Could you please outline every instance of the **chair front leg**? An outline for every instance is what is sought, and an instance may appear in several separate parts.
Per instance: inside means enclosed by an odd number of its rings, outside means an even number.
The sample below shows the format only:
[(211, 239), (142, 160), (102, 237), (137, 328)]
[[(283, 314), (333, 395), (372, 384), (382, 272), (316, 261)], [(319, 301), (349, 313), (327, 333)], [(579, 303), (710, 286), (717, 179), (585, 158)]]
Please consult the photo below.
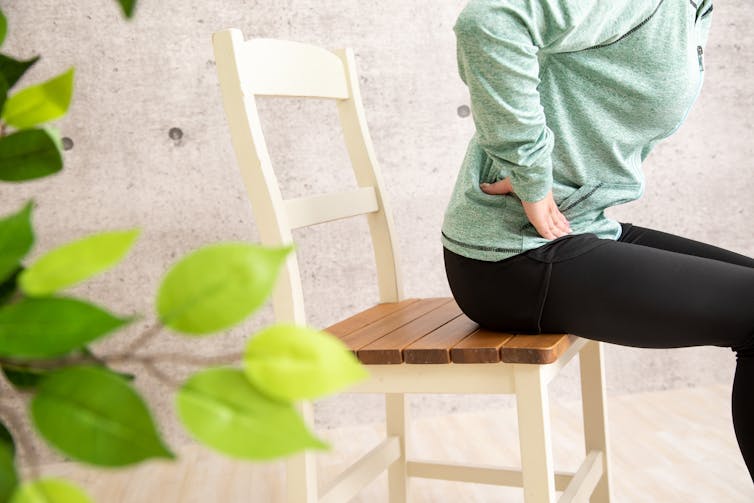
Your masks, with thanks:
[(597, 450), (603, 452), (603, 474), (590, 499), (590, 503), (608, 503), (612, 500), (612, 487), (609, 468), (610, 464), (607, 417), (603, 347), (602, 342), (590, 340), (580, 352), (579, 357), (583, 415), (586, 452)]
[(526, 503), (554, 503), (556, 495), (554, 476), (548, 391), (546, 377), (543, 366), (534, 364), (514, 364), (515, 387), (522, 468), (524, 499)]
[(407, 435), (410, 424), (408, 415), (409, 411), (407, 395), (403, 393), (385, 393), (386, 419), (386, 435), (399, 437), (401, 456), (390, 465), (388, 469), (389, 503), (404, 503), (408, 502), (409, 480), (407, 473)]
[[(305, 451), (305, 452), (293, 455), (286, 459), (286, 484), (287, 494), (286, 498), (288, 503), (316, 503), (318, 500), (318, 485), (316, 467), (316, 460), (313, 452)], [(304, 421), (308, 426), (313, 427), (314, 423), (313, 416), (313, 403), (310, 401), (303, 401), (295, 404), (296, 408), (301, 415)]]

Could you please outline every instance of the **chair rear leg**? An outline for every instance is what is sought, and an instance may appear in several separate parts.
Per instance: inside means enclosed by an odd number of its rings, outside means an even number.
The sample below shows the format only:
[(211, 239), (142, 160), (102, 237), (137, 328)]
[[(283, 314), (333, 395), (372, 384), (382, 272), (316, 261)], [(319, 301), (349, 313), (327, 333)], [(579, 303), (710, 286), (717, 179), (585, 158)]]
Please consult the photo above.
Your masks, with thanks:
[(531, 364), (514, 364), (514, 370), (521, 457), (524, 497), (525, 503), (554, 503), (556, 499), (549, 405), (547, 384), (541, 365)]
[(385, 393), (386, 417), (386, 435), (399, 437), (401, 455), (388, 469), (389, 503), (404, 503), (408, 502), (409, 479), (407, 475), (407, 436), (409, 425), (407, 395), (403, 393)]
[(598, 450), (603, 452), (603, 474), (590, 499), (590, 503), (608, 503), (613, 500), (612, 495), (612, 487), (609, 468), (610, 464), (606, 404), (605, 381), (603, 358), (603, 344), (598, 341), (590, 340), (579, 353), (580, 375), (582, 394), (582, 403), (584, 423), (585, 445), (587, 453), (591, 450)]
[[(318, 500), (318, 487), (316, 467), (316, 460), (314, 454), (306, 450), (305, 452), (293, 455), (286, 459), (286, 477), (287, 503), (316, 503)], [(305, 422), (310, 428), (314, 426), (313, 413), (313, 403), (310, 401), (302, 401), (295, 404), (295, 406)]]

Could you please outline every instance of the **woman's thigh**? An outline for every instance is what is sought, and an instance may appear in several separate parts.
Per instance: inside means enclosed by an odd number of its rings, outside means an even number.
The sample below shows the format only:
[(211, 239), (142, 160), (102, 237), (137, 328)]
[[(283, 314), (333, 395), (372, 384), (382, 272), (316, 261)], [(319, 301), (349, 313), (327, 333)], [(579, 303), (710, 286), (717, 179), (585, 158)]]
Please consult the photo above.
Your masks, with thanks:
[(621, 237), (571, 259), (551, 263), (548, 288), (540, 320), (542, 332), (569, 332), (587, 338), (636, 347), (663, 348), (709, 345), (733, 347), (743, 347), (751, 343), (754, 336), (754, 259), (719, 247), (664, 232), (624, 223), (624, 232)]

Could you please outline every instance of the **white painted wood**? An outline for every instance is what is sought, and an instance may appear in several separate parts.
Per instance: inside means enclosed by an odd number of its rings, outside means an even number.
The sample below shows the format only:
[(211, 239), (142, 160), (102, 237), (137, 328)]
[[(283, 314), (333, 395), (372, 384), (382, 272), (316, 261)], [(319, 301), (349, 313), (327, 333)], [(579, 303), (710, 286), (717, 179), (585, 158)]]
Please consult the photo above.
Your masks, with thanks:
[(510, 468), (488, 465), (473, 465), (457, 463), (426, 461), (412, 460), (408, 464), (408, 474), (413, 477), (456, 481), (460, 482), (523, 487), (523, 481), (520, 469)]
[(345, 391), (352, 392), (375, 393), (435, 393), (492, 394), (496, 393), (505, 394), (514, 393), (513, 370), (509, 364), (450, 364), (399, 364), (369, 365), (365, 367), (370, 374), (370, 378), (350, 387)]
[(358, 189), (339, 193), (319, 195), (284, 200), (288, 223), (291, 229), (308, 226), (363, 214), (379, 211), (379, 207), (374, 187), (363, 187)]
[(554, 467), (553, 465), (548, 390), (541, 365), (513, 364), (517, 405), (517, 410), (525, 503), (555, 503)]
[(372, 481), (388, 467), (401, 457), (400, 438), (391, 436), (385, 439), (378, 445), (334, 478), (323, 492), (319, 502), (324, 503), (342, 503), (356, 496), (361, 489)]
[(254, 95), (310, 97), (347, 99), (349, 95), (343, 65), (339, 58), (325, 48), (289, 40), (255, 37), (245, 42), (240, 48), (240, 56), (244, 64), (241, 69), (241, 76), (245, 91)]
[(585, 452), (596, 451), (603, 453), (602, 463), (604, 472), (597, 486), (591, 499), (591, 503), (609, 503), (613, 500), (611, 490), (613, 485), (611, 481), (609, 435), (607, 416), (603, 344), (598, 341), (590, 341), (579, 354), (580, 370), (580, 378), (582, 394), (582, 407), (584, 420)]
[[(314, 503), (318, 501), (318, 488), (316, 468), (316, 460), (312, 451), (305, 451), (291, 456), (285, 460), (286, 466), (286, 499), (288, 503)], [(295, 404), (295, 407), (309, 428), (312, 429), (314, 425), (313, 410), (313, 405), (311, 401), (302, 401)]]
[[(245, 43), (241, 32), (235, 28), (213, 33), (213, 44), (217, 71), (223, 99), (223, 103), (239, 168), (251, 202), (256, 223), (262, 243), (268, 246), (290, 245), (293, 241), (277, 179), (273, 170), (261, 125), (254, 94), (246, 91), (240, 74), (256, 71), (243, 56)], [(291, 253), (280, 272), (272, 297), (276, 321), (288, 321), (302, 324), (306, 322), (303, 294), (298, 263), (295, 253)]]
[[(512, 467), (503, 467), (495, 465), (455, 463), (430, 461), (426, 460), (409, 460), (408, 465), (409, 476), (423, 478), (502, 486), (523, 487), (522, 470)], [(576, 472), (561, 471), (557, 470), (554, 473), (556, 491), (564, 491), (574, 477)]]
[(407, 395), (403, 393), (386, 393), (385, 398), (386, 422), (386, 434), (390, 437), (398, 437), (400, 447), (400, 456), (388, 467), (388, 490), (390, 503), (406, 503), (408, 499), (409, 481), (407, 474), (407, 437), (410, 427), (408, 414), (409, 410)]
[(376, 263), (379, 292), (379, 302), (397, 302), (404, 299), (401, 275), (398, 260), (392, 213), (386, 200), (383, 180), (368, 128), (362, 101), (353, 48), (339, 48), (332, 51), (342, 59), (345, 68), (350, 99), (337, 101), (338, 111), (346, 145), (357, 182), (359, 186), (374, 186), (381, 211), (367, 214), (367, 219), (372, 239)]
[(590, 451), (580, 467), (575, 474), (571, 482), (558, 500), (558, 503), (589, 503), (589, 498), (598, 482), (599, 482), (603, 472), (603, 453), (599, 451)]

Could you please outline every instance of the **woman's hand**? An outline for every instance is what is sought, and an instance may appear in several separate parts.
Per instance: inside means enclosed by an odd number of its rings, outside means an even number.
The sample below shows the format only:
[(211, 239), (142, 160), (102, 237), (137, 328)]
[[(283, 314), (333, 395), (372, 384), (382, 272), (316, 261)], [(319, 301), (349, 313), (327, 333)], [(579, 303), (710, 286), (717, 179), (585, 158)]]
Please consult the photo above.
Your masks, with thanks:
[[(542, 237), (552, 240), (558, 237), (568, 234), (572, 232), (569, 222), (559, 210), (552, 196), (552, 190), (550, 190), (543, 199), (533, 202), (521, 201), (526, 215), (528, 219)], [(513, 191), (509, 177), (494, 183), (483, 183), (479, 185), (482, 191), (488, 194), (495, 194), (499, 195), (506, 194)]]

